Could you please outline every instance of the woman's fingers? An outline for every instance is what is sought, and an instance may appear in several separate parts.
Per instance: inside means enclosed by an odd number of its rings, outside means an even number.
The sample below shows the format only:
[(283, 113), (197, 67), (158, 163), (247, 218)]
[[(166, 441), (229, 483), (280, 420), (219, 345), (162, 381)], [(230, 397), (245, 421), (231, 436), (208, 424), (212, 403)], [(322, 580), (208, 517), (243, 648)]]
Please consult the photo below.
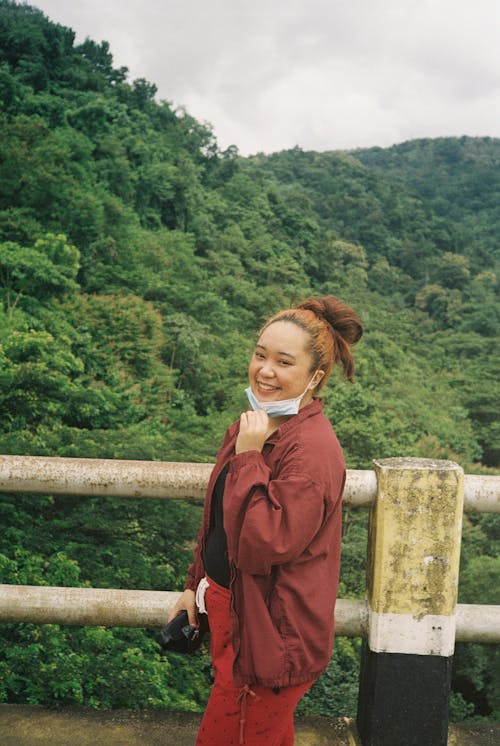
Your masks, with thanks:
[(261, 410), (249, 411), (242, 413), (240, 420), (240, 428), (238, 437), (236, 443), (236, 453), (252, 450), (262, 451), (264, 443), (268, 434), (269, 418), (267, 414)]
[(186, 610), (188, 614), (188, 620), (191, 625), (197, 626), (196, 614), (195, 593), (191, 589), (186, 589), (177, 602), (167, 620), (170, 621), (181, 611)]

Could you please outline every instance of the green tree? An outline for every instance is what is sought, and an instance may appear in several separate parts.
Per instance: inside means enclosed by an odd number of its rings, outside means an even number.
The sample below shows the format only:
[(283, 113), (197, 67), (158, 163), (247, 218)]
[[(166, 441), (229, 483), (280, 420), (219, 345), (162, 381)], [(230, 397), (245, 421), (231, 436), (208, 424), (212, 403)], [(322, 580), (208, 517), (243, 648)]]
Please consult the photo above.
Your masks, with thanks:
[(3, 289), (4, 304), (9, 316), (13, 314), (15, 308), (23, 296), (29, 296), (41, 301), (56, 297), (75, 290), (78, 286), (75, 279), (79, 266), (79, 251), (68, 243), (64, 235), (45, 234), (46, 236), (37, 240), (33, 248), (23, 247), (13, 242), (0, 243), (0, 282)]

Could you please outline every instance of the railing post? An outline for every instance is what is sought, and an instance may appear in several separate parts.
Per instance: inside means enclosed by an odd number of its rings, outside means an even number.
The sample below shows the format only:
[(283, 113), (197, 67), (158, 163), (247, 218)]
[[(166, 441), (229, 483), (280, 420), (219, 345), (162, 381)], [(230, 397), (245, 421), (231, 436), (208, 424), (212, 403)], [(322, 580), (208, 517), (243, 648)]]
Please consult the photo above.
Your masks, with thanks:
[(367, 569), (368, 617), (368, 637), (362, 653), (357, 723), (363, 746), (447, 746), (448, 704), (454, 643), (463, 500), (463, 469), (453, 462), (413, 458), (394, 458), (374, 461), (378, 484), (377, 499), (371, 510)]

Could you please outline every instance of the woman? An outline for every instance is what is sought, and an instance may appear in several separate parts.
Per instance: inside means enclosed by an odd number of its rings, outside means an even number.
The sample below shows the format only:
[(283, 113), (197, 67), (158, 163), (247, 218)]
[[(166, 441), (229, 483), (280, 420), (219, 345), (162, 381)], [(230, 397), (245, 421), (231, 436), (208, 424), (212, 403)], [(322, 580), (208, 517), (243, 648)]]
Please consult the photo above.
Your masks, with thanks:
[(186, 586), (170, 618), (185, 608), (192, 624), (197, 624), (197, 613), (207, 612), (210, 628), (214, 683), (196, 742), (197, 746), (261, 746), (294, 746), (293, 713), (300, 698), (327, 667), (333, 647), (334, 609), (339, 577), (341, 530), (341, 499), (345, 478), (345, 466), (341, 448), (327, 417), (322, 412), (322, 401), (314, 398), (325, 383), (335, 362), (341, 362), (346, 378), (352, 381), (355, 366), (350, 348), (360, 337), (363, 329), (354, 311), (333, 296), (311, 298), (270, 318), (263, 327), (250, 362), (248, 397), (252, 408), (228, 428), (208, 485), (203, 521)]

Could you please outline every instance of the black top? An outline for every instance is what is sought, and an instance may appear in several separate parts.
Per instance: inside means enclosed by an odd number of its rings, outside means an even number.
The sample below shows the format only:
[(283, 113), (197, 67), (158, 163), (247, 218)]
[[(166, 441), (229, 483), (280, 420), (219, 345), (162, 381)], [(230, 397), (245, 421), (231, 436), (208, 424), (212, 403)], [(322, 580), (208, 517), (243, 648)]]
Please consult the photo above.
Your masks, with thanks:
[(217, 479), (212, 498), (210, 524), (208, 536), (206, 541), (203, 560), (206, 574), (221, 586), (228, 588), (230, 583), (230, 572), (227, 548), (227, 540), (223, 525), (223, 499), (225, 482), (229, 468), (229, 462), (224, 467)]

